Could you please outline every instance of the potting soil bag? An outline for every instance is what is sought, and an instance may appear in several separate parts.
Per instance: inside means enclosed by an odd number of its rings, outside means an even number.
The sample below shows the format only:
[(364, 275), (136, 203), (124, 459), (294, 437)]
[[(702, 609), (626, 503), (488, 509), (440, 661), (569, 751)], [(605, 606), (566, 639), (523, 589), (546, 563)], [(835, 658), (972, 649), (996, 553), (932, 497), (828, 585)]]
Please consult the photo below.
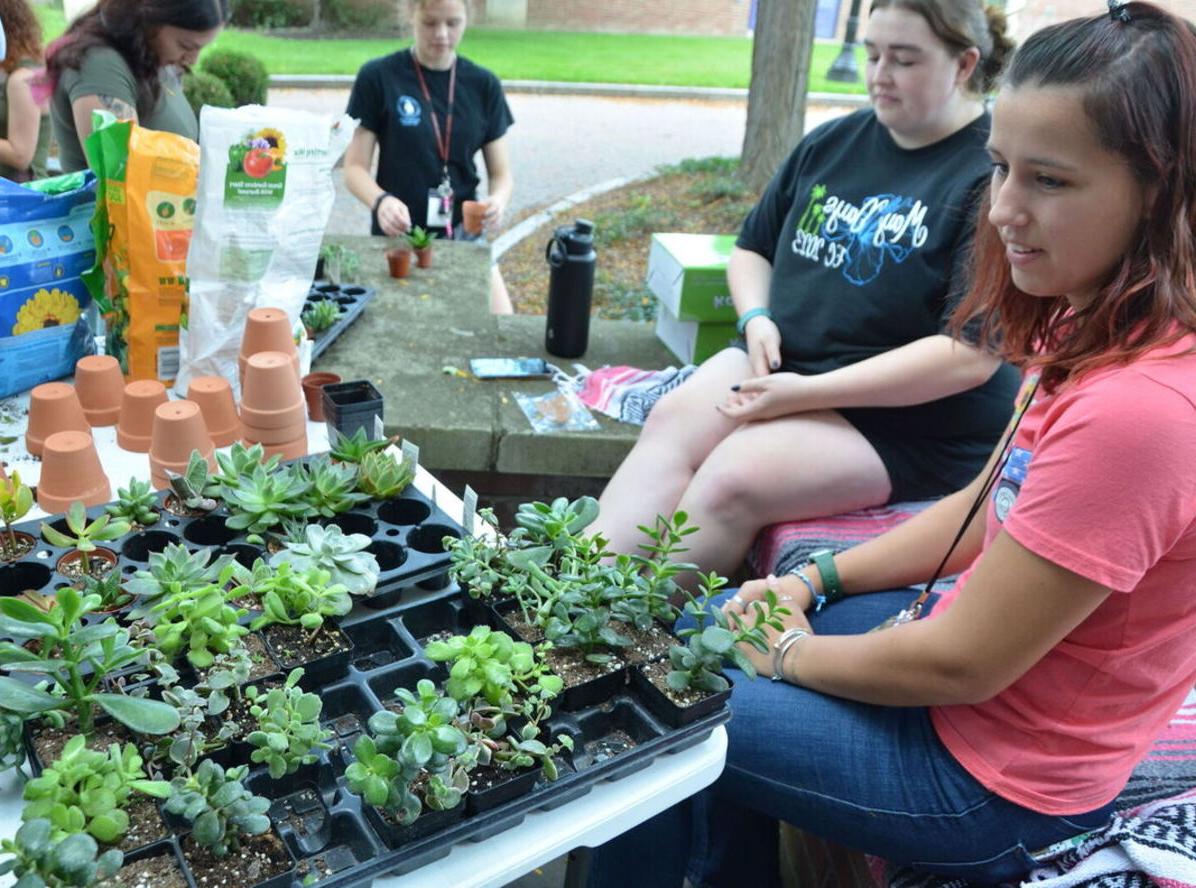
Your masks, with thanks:
[(251, 105), (233, 109), (205, 106), (201, 112), (201, 162), (196, 230), (189, 251), (190, 301), (180, 338), (182, 364), (175, 390), (184, 393), (194, 375), (222, 375), (238, 388), (237, 360), (245, 318), (253, 307), (281, 308), (300, 332), (299, 317), (312, 280), (322, 237), (336, 195), (331, 171), (351, 138), (358, 122), (344, 114), (336, 117), (291, 109)]
[(146, 129), (129, 122), (117, 122), (107, 118), (87, 138), (87, 153), (101, 180), (102, 209), (96, 223), (97, 261), (88, 281), (108, 323), (106, 351), (117, 358), (129, 379), (156, 379), (170, 385), (177, 375), (179, 358), (178, 333), (187, 295), (186, 260), (195, 217), (199, 148), (195, 142), (175, 134)]
[(94, 241), (89, 227), (95, 205), (96, 179), (89, 171), (19, 185), (0, 177), (0, 397), (6, 397), (46, 381), (71, 374), (78, 358), (94, 352), (94, 338), (84, 312), (92, 300), (80, 275), (94, 263)]

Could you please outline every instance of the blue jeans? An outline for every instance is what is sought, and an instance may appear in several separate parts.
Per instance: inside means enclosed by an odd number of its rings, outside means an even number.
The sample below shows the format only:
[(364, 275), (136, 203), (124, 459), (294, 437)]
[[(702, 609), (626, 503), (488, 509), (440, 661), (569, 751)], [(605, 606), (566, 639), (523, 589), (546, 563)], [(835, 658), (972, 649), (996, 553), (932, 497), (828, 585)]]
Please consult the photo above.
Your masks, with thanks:
[[(726, 769), (712, 787), (594, 850), (588, 888), (626, 888), (632, 884), (676, 888), (687, 874), (695, 886), (750, 886), (764, 888), (780, 885), (777, 824), (780, 819), (826, 839), (917, 868), (989, 883), (1018, 879), (1036, 864), (1029, 853), (1108, 823), (1114, 805), (1068, 817), (1039, 814), (1004, 800), (978, 783), (954, 758), (936, 736), (926, 708), (876, 706), (849, 701), (763, 678), (753, 681), (734, 671)], [(819, 634), (854, 634), (869, 630), (912, 601), (914, 592), (905, 590), (850, 597), (810, 616), (813, 629)]]

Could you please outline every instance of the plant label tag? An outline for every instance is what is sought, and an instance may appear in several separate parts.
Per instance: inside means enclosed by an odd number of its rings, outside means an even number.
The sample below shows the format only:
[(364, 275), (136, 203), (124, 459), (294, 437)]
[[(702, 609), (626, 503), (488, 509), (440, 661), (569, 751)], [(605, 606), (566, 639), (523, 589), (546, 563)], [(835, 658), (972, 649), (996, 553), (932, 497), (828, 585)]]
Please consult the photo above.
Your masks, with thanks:
[(385, 437), (384, 427), (381, 416), (375, 414), (373, 427), (374, 435), (374, 439), (379, 440)]
[(477, 509), (478, 495), (468, 484), (464, 490), (462, 498), (463, 504), (463, 525), (467, 534), (474, 535), (475, 531), (475, 522)]
[(418, 466), (419, 462), (419, 447), (415, 443), (408, 439), (403, 439), (401, 446), (402, 455), (406, 459), (410, 459), (413, 465)]

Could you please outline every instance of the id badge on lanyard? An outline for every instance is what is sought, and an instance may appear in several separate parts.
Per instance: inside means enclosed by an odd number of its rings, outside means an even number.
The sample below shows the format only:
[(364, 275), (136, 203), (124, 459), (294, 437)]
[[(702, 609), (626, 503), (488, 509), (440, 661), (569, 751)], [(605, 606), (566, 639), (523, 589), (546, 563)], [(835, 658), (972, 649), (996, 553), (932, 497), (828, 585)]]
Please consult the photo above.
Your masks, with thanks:
[(427, 227), (445, 228), (448, 237), (452, 238), (452, 225), (454, 198), (451, 185), (446, 171), (441, 184), (436, 188), (428, 190), (427, 199)]

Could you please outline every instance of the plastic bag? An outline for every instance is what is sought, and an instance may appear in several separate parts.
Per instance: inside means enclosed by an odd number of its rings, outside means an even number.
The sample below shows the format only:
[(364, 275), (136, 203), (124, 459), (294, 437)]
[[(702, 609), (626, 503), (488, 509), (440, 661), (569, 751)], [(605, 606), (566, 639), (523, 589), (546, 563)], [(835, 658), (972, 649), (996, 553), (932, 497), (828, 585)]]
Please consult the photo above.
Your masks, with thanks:
[(291, 109), (250, 105), (235, 109), (204, 107), (201, 113), (201, 163), (196, 230), (189, 251), (190, 305), (181, 336), (182, 368), (175, 389), (182, 393), (195, 375), (223, 375), (238, 389), (237, 359), (245, 317), (255, 307), (278, 307), (286, 312), (295, 326), (311, 283), (323, 233), (336, 195), (331, 170), (351, 138), (357, 122), (343, 114), (338, 118)]
[(599, 430), (600, 426), (586, 407), (573, 391), (564, 389), (538, 396), (516, 392), (516, 400), (536, 433), (550, 433), (566, 431), (592, 431)]
[(116, 122), (108, 115), (87, 139), (87, 153), (101, 180), (101, 208), (94, 228), (98, 262), (87, 280), (108, 321), (106, 352), (117, 358), (129, 379), (156, 379), (170, 385), (178, 373), (180, 320), (186, 303), (187, 287), (186, 261), (195, 218), (199, 149), (197, 143), (175, 134), (146, 129), (125, 121)]
[(41, 383), (71, 374), (78, 358), (94, 352), (94, 337), (84, 314), (92, 299), (80, 275), (94, 263), (94, 242), (89, 226), (95, 205), (96, 179), (89, 171), (19, 185), (0, 177), (0, 397), (6, 397)]

